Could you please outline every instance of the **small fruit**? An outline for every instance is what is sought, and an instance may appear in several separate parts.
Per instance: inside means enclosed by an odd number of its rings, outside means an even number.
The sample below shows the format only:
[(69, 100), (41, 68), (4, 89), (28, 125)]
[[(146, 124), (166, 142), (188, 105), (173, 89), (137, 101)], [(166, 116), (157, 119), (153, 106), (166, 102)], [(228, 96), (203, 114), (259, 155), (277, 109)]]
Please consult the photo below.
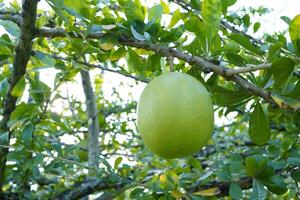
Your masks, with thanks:
[(147, 146), (156, 154), (165, 158), (176, 158), (186, 156), (199, 151), (208, 141), (212, 134), (214, 122), (214, 115), (212, 101), (210, 95), (204, 86), (198, 80), (191, 76), (183, 73), (170, 72), (162, 75), (156, 78), (149, 83), (143, 91), (138, 104), (137, 115), (137, 120), (138, 128), (142, 138)]

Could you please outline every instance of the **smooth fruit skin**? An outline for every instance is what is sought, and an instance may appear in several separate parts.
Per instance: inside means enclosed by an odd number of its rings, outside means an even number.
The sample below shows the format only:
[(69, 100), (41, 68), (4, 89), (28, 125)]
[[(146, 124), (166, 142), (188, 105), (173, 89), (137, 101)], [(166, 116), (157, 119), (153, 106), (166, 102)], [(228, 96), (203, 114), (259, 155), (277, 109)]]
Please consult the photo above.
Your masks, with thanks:
[(212, 102), (210, 95), (204, 86), (198, 80), (191, 76), (186, 74), (174, 72), (168, 72), (154, 79), (147, 85), (142, 93), (138, 104), (137, 113), (137, 125), (142, 138), (148, 148), (156, 154), (164, 158), (176, 158), (186, 156), (194, 153), (200, 150), (208, 141), (212, 134), (214, 123), (214, 114)]

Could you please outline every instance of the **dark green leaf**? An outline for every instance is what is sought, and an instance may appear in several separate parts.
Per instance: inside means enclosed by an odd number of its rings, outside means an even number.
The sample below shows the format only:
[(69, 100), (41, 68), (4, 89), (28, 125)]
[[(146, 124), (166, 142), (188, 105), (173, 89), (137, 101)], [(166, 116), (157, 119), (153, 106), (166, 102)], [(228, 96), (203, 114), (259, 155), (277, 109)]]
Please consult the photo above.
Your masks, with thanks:
[(0, 133), (0, 144), (1, 144), (4, 145), (2, 144), (7, 145), (9, 142), (9, 132), (3, 132), (5, 133)]
[(255, 177), (259, 176), (265, 168), (267, 164), (267, 159), (259, 155), (252, 155), (254, 156), (249, 156), (245, 159), (245, 163), (246, 171), (248, 175), (248, 176)]
[(253, 187), (252, 192), (250, 196), (250, 200), (265, 200), (267, 196), (267, 192), (264, 188), (263, 184), (261, 184), (258, 180), (254, 179), (253, 182)]
[(289, 25), (290, 25), (291, 21), (292, 21), (289, 17), (285, 16), (281, 16), (280, 18)]
[(300, 166), (300, 157), (289, 157), (287, 160), (287, 161), (290, 165), (299, 166)]
[(142, 58), (134, 51), (130, 48), (128, 48), (128, 60), (127, 58), (129, 68), (132, 72), (132, 70), (137, 71), (142, 71), (144, 68), (144, 66)]
[(253, 111), (250, 116), (249, 127), (249, 136), (254, 143), (258, 145), (262, 145), (266, 143), (269, 139), (271, 135), (269, 124), (266, 116), (259, 102), (258, 101)]
[(262, 55), (263, 53), (260, 49), (256, 48), (249, 40), (246, 36), (238, 34), (233, 34), (228, 37), (242, 46), (246, 49), (258, 55)]
[(231, 53), (226, 53), (225, 55), (229, 62), (229, 63), (233, 64), (237, 66), (243, 67), (246, 66), (246, 60), (245, 62), (244, 58), (237, 54)]
[(24, 142), (26, 146), (31, 146), (32, 136), (34, 128), (33, 129), (33, 125), (34, 124), (30, 123), (28, 124), (27, 124), (24, 128), (22, 132), (22, 139)]
[(232, 199), (238, 199), (236, 200), (242, 199), (242, 195), (243, 197), (242, 191), (239, 185), (235, 183), (231, 183), (230, 186), (229, 194)]
[(279, 58), (273, 62), (271, 67), (271, 71), (274, 77), (275, 81), (275, 87), (278, 88), (285, 82), (287, 81), (287, 79), (292, 73), (294, 69), (295, 64), (293, 60), (289, 58)]

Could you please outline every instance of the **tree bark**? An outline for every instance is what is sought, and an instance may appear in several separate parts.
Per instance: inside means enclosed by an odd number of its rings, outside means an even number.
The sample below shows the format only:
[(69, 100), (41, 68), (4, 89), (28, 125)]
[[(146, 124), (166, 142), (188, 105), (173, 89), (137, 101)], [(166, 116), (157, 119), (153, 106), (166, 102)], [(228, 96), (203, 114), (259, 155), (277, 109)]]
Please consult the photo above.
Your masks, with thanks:
[(97, 114), (97, 108), (95, 100), (95, 98), (92, 86), (89, 73), (88, 71), (81, 70), (81, 72), (82, 84), (85, 96), (86, 110), (88, 118), (88, 159), (89, 167), (95, 167), (96, 170), (98, 167), (98, 165), (100, 149), (98, 138), (99, 134), (99, 126)]
[[(30, 57), (30, 53), (32, 48), (32, 40), (34, 36), (35, 29), (36, 12), (38, 0), (24, 0), (22, 3), (22, 12), (21, 16), (22, 16), (21, 20), (20, 33), (19, 41), (17, 46), (13, 64), (12, 75), (9, 80), (9, 86), (5, 97), (3, 103), (3, 116), (2, 121), (0, 125), (0, 136), (4, 134), (8, 133), (8, 140), (3, 144), (8, 145), (12, 132), (7, 125), (10, 117), (16, 106), (17, 97), (12, 95), (12, 91), (15, 86), (18, 82), (24, 75), (26, 72), (26, 67)], [(9, 150), (5, 148), (0, 148), (0, 200), (2, 197), (2, 187), (5, 181), (5, 177), (6, 159)]]

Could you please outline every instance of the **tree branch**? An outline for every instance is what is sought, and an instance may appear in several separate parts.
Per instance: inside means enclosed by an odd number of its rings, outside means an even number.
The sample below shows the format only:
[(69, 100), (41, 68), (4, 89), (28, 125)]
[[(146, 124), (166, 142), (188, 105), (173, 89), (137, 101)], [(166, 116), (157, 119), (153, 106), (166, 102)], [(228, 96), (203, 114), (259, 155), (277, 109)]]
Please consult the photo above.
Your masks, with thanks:
[[(218, 182), (214, 181), (204, 186), (194, 186), (189, 189), (189, 192), (194, 192), (204, 190), (209, 188), (213, 188), (217, 187), (219, 192), (218, 193), (216, 196), (218, 197), (222, 197), (230, 195), (229, 194), (230, 186), (230, 182)], [(253, 179), (250, 177), (246, 177), (242, 178), (238, 181), (235, 183), (239, 185), (242, 190), (250, 189), (252, 187), (252, 183)]]
[(271, 68), (272, 64), (266, 63), (267, 64), (253, 65), (248, 65), (245, 67), (233, 69), (227, 69), (226, 75), (227, 74), (229, 76), (251, 72), (263, 69), (267, 69)]
[(89, 166), (92, 167), (98, 168), (98, 164), (99, 146), (99, 140), (98, 142), (99, 134), (99, 127), (96, 102), (95, 103), (95, 98), (89, 73), (90, 72), (82, 70), (80, 71), (82, 82), (82, 86), (84, 91), (85, 97), (86, 109), (88, 120), (88, 158)]
[[(238, 75), (228, 75), (227, 72), (228, 69), (214, 64), (200, 57), (191, 55), (187, 53), (184, 53), (178, 50), (163, 46), (152, 44), (150, 44), (132, 39), (125, 36), (120, 36), (119, 41), (121, 44), (137, 48), (149, 50), (159, 53), (166, 57), (171, 57), (169, 56), (175, 57), (188, 63), (191, 65), (197, 65), (200, 69), (204, 71), (213, 72), (223, 77), (227, 80), (230, 80), (238, 84), (243, 88), (253, 94), (262, 98), (267, 102), (273, 105), (277, 105), (271, 97), (269, 92), (264, 90), (249, 82), (242, 77)], [(47, 36), (54, 37), (57, 35), (56, 32), (59, 32), (60, 37), (64, 37), (66, 34), (61, 34), (62, 30), (58, 29), (54, 29), (50, 32), (54, 33), (54, 35), (49, 35)], [(45, 34), (40, 35), (36, 33), (35, 37), (44, 37)], [(103, 34), (98, 33), (99, 38), (101, 38)], [(38, 32), (44, 32), (43, 29)], [(95, 37), (94, 33), (91, 38)], [(90, 64), (86, 66), (94, 66)]]
[(172, 56), (184, 61), (192, 65), (197, 65), (200, 69), (204, 71), (213, 72), (222, 77), (228, 80), (230, 80), (238, 84), (243, 88), (253, 94), (262, 98), (267, 102), (273, 105), (276, 105), (275, 101), (271, 97), (269, 92), (264, 90), (249, 82), (241, 76), (237, 75), (228, 75), (227, 72), (228, 69), (214, 64), (200, 57), (187, 54), (182, 52), (178, 50), (167, 47), (151, 44), (146, 43), (135, 40), (122, 36), (120, 38), (120, 42), (125, 45), (138, 48), (154, 51), (160, 53), (166, 57)]
[[(262, 44), (262, 41), (257, 39), (252, 36), (245, 33), (246, 32), (241, 31), (226, 21), (222, 20), (221, 21), (221, 26), (226, 29), (229, 30), (234, 33), (240, 34), (245, 36), (255, 43), (258, 44)], [(194, 8), (192, 8), (192, 6), (184, 1), (185, 0), (169, 0), (169, 1), (179, 5), (180, 6), (187, 11), (192, 12), (194, 12)], [(198, 8), (200, 9), (195, 9), (201, 13), (201, 7)]]
[[(38, 0), (24, 0), (22, 6), (22, 17), (20, 25), (20, 36), (18, 44), (16, 48), (16, 53), (14, 59), (12, 73), (11, 77), (9, 79), (9, 85), (8, 90), (3, 102), (3, 118), (0, 127), (0, 133), (1, 135), (8, 132), (8, 142), (4, 144), (8, 144), (10, 139), (11, 131), (8, 126), (7, 123), (10, 117), (16, 106), (17, 97), (12, 95), (12, 91), (15, 86), (24, 75), (26, 72), (26, 67), (29, 60), (32, 47), (33, 31), (34, 33), (35, 28), (36, 12)], [(2, 187), (5, 180), (4, 174), (6, 165), (6, 156), (9, 150), (5, 148), (0, 148), (0, 196), (2, 192)]]
[(121, 181), (117, 183), (111, 183), (111, 179), (110, 181), (109, 178), (110, 177), (102, 179), (90, 178), (74, 185), (74, 186), (69, 189), (66, 190), (51, 199), (54, 200), (75, 200), (80, 198), (98, 191), (102, 191), (110, 189), (115, 189), (117, 190), (124, 187), (127, 183), (125, 181)]
[[(136, 76), (134, 76), (125, 72), (118, 70), (111, 69), (107, 67), (101, 65), (89, 63), (89, 62), (77, 60), (76, 63), (84, 65), (91, 68), (97, 68), (102, 70), (107, 71), (121, 75), (135, 80), (138, 81), (146, 83), (150, 81), (147, 79), (143, 79)], [(55, 59), (60, 60), (70, 61), (71, 59), (72, 58), (65, 57), (54, 55), (46, 54), (42, 52), (39, 53), (41, 53), (49, 56)]]

